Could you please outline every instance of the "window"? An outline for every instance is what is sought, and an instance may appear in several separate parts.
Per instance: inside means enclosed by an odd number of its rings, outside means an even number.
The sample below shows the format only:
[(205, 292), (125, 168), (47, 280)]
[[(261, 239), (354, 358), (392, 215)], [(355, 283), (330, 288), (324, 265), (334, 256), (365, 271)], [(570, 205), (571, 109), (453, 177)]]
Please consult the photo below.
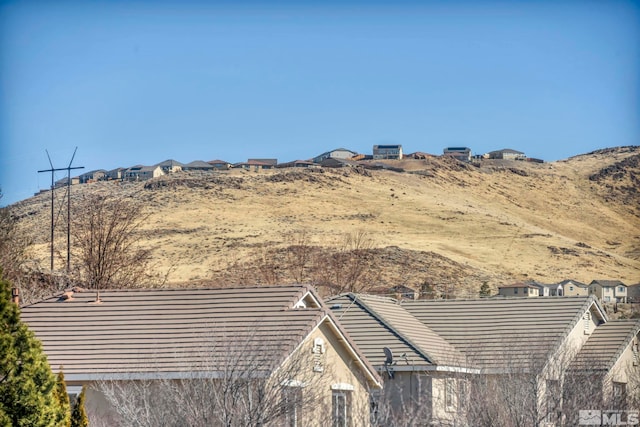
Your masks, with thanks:
[(332, 395), (332, 423), (333, 427), (348, 427), (351, 423), (351, 391), (345, 390), (333, 390)]
[(569, 287), (570, 291), (573, 291), (575, 289), (573, 288), (575, 287), (571, 286)]
[(518, 292), (518, 288), (514, 288), (514, 294), (517, 294)]
[(588, 311), (584, 313), (583, 318), (584, 330), (584, 334), (590, 334), (591, 320), (591, 313)]
[(626, 392), (626, 383), (613, 382), (613, 403), (614, 409), (620, 409), (625, 408), (627, 399)]
[(462, 410), (465, 410), (469, 402), (469, 382), (465, 379), (459, 379), (458, 384), (459, 385), (458, 389), (458, 393), (459, 405)]
[(621, 286), (618, 288), (619, 292), (623, 293), (624, 291), (624, 287)]
[(455, 383), (455, 379), (451, 378), (445, 378), (445, 407), (447, 411), (455, 411), (455, 394), (456, 390)]
[(303, 397), (302, 392), (302, 387), (296, 386), (288, 386), (283, 388), (282, 393), (283, 410), (285, 417), (285, 426), (290, 427), (298, 427), (302, 425), (302, 401)]

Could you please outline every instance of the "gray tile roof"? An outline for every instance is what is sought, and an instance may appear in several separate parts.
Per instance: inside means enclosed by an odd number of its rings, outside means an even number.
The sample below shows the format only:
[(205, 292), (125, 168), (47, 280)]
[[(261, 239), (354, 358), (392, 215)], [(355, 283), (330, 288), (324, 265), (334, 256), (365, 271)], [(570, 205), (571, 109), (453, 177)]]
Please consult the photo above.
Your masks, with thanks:
[(550, 298), (526, 298), (459, 300), (432, 300), (402, 301), (402, 307), (450, 343), (480, 367), (497, 370), (508, 369), (512, 366), (525, 364), (540, 363), (548, 359), (550, 352), (558, 346), (587, 310), (591, 310), (592, 314), (602, 319), (607, 319), (594, 297), (554, 297)]
[(429, 366), (454, 367), (470, 367), (464, 355), (436, 333), (419, 321), (403, 308), (399, 304), (395, 299), (384, 297), (356, 294), (345, 294), (326, 301), (349, 334), (372, 364), (379, 367), (383, 365), (385, 360), (384, 347), (391, 349), (397, 366), (415, 366), (424, 368)]
[(640, 332), (640, 320), (636, 319), (631, 319), (627, 320), (612, 320), (597, 327), (583, 346), (572, 364), (574, 369), (593, 369), (610, 370), (634, 337)]
[[(55, 371), (62, 365), (67, 379), (84, 379), (112, 374), (135, 373), (181, 373), (199, 371), (215, 372), (223, 370), (230, 360), (239, 367), (263, 362), (265, 366), (278, 366), (301, 342), (307, 335), (323, 321), (335, 322), (330, 312), (325, 308), (310, 286), (282, 286), (223, 289), (161, 289), (100, 291), (101, 303), (95, 304), (96, 291), (80, 290), (67, 299), (57, 296), (21, 308), (21, 316), (42, 342), (50, 364)], [(363, 359), (354, 347), (354, 359)], [(299, 301), (305, 301), (307, 308), (298, 308)], [(346, 333), (342, 342), (351, 343)], [(373, 370), (366, 360), (363, 365)]]

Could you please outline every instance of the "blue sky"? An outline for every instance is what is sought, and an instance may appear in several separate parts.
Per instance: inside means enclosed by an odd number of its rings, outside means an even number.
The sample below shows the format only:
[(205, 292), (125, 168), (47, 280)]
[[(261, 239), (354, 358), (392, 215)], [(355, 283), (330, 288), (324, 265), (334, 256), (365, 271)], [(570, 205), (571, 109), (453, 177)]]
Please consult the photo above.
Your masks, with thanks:
[(45, 149), (50, 153), (55, 167), (66, 167), (77, 145), (75, 164), (89, 170), (157, 163), (170, 158), (183, 162), (219, 159), (234, 162), (265, 156), (283, 161), (309, 158), (333, 148), (343, 147), (369, 154), (376, 143), (402, 143), (405, 152), (422, 151), (440, 154), (445, 146), (464, 145), (479, 153), (504, 148), (518, 149), (530, 156), (553, 161), (605, 147), (640, 144), (640, 4), (629, 1), (355, 1), (333, 2), (78, 1), (55, 1), (0, 1), (0, 186), (4, 194), (2, 206), (23, 199), (50, 185), (50, 175), (36, 172), (49, 167)]

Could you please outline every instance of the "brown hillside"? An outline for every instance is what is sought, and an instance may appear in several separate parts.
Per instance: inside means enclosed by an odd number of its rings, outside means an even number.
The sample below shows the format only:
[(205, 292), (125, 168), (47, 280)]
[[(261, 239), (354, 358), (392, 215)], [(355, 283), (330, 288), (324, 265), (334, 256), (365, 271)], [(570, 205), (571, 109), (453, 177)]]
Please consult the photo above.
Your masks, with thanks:
[[(366, 248), (367, 277), (373, 287), (402, 284), (416, 287), (427, 280), (462, 297), (475, 294), (483, 281), (493, 285), (528, 279), (550, 282), (571, 278), (586, 282), (596, 278), (619, 279), (629, 284), (640, 282), (640, 242), (639, 147), (622, 147), (585, 154), (562, 161), (544, 164), (493, 160), (474, 166), (447, 159), (387, 161), (386, 165), (406, 171), (360, 169), (281, 169), (257, 173), (236, 170), (204, 174), (183, 172), (142, 183), (97, 183), (71, 187), (74, 195), (103, 190), (126, 197), (135, 197), (145, 202), (151, 215), (145, 231), (146, 244), (153, 249), (159, 273), (169, 273), (170, 283), (198, 282), (233, 283), (291, 281), (286, 250), (302, 235), (320, 256), (302, 280), (314, 282), (330, 254), (344, 246), (345, 236), (365, 232), (370, 244)], [(50, 204), (50, 193), (44, 193), (12, 206), (23, 227), (36, 237), (34, 249), (42, 269), (47, 269)], [(266, 260), (277, 266), (265, 272)]]

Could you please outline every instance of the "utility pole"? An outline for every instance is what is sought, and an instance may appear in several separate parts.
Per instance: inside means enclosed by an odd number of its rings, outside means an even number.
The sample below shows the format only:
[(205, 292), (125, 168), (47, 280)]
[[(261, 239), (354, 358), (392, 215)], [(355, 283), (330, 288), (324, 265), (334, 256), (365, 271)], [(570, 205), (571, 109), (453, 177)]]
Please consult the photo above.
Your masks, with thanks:
[(70, 186), (71, 182), (70, 171), (73, 169), (82, 169), (85, 167), (71, 167), (74, 158), (77, 150), (76, 146), (70, 164), (65, 168), (54, 168), (49, 153), (45, 149), (51, 168), (47, 170), (39, 170), (38, 173), (51, 172), (51, 208), (50, 251), (50, 266), (52, 273), (54, 269), (54, 230), (55, 226), (54, 221), (54, 210), (55, 196), (54, 192), (55, 188), (54, 176), (54, 172), (59, 171), (67, 170), (67, 179), (68, 214), (67, 221), (68, 219), (67, 236), (67, 272), (70, 272)]

